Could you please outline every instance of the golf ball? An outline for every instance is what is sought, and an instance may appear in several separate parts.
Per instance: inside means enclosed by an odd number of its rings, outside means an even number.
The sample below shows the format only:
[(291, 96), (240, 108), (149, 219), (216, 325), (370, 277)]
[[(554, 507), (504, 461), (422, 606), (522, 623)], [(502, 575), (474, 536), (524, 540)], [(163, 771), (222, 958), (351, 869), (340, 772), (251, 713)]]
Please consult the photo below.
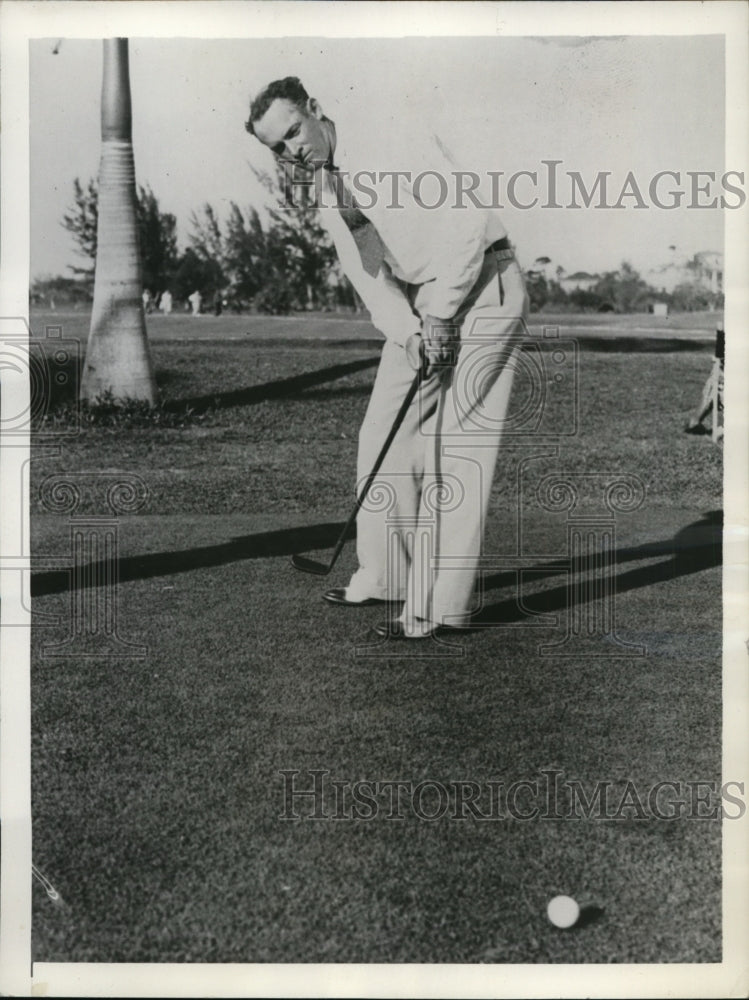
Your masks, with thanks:
[(577, 902), (571, 897), (564, 895), (555, 896), (548, 904), (547, 909), (547, 914), (550, 922), (557, 927), (565, 929), (574, 926), (578, 919), (580, 914), (580, 908)]

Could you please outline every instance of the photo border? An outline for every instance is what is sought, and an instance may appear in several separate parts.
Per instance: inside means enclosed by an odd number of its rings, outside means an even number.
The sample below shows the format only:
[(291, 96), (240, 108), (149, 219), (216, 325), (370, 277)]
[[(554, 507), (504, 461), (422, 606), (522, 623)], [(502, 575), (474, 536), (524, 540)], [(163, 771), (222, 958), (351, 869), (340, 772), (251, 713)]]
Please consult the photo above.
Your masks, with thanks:
[[(6, 627), (0, 635), (0, 811), (2, 818), (2, 869), (0, 885), (0, 991), (7, 995), (102, 996), (484, 996), (633, 997), (679, 995), (685, 997), (746, 996), (749, 986), (744, 943), (749, 940), (748, 817), (723, 824), (723, 962), (719, 964), (551, 965), (272, 965), (36, 963), (31, 967), (30, 653), (27, 629)], [(692, 0), (644, 2), (427, 3), (314, 0), (304, 3), (215, 0), (139, 0), (135, 2), (4, 2), (0, 10), (2, 173), (0, 316), (28, 319), (29, 247), (29, 40), (35, 38), (165, 37), (236, 38), (238, 29), (248, 37), (395, 37), (428, 35), (459, 36), (661, 35), (724, 34), (726, 70), (726, 168), (745, 169), (749, 161), (749, 6), (740, 0), (705, 4)], [(725, 215), (725, 327), (728, 331), (725, 383), (725, 426), (723, 616), (723, 773), (732, 780), (747, 782), (749, 685), (747, 666), (747, 606), (749, 441), (749, 321), (747, 205)], [(18, 487), (28, 455), (28, 438), (2, 450), (0, 469), (0, 551), (11, 551), (19, 523), (28, 539), (29, 495)], [(28, 574), (12, 571), (0, 566), (3, 621), (28, 612)], [(21, 412), (29, 387), (3, 377), (2, 413)]]

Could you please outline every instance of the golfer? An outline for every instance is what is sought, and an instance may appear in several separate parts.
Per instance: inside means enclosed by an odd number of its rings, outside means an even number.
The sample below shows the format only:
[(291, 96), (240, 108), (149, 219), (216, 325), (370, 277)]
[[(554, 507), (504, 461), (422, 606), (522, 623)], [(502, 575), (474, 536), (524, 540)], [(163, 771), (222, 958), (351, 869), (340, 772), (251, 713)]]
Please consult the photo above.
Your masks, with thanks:
[(361, 109), (353, 123), (328, 117), (295, 76), (272, 82), (252, 100), (246, 129), (279, 158), (314, 179), (322, 220), (336, 247), (343, 268), (386, 339), (369, 404), (359, 436), (357, 482), (365, 482), (418, 369), (425, 376), (357, 518), (357, 553), (359, 566), (347, 586), (324, 594), (329, 603), (349, 605), (404, 602), (376, 631), (391, 638), (423, 639), (446, 627), (466, 627), (475, 608), (474, 589), (492, 480), (508, 408), (517, 352), (526, 329), (527, 297), (522, 275), (496, 211), (484, 209), (478, 199), (458, 192), (458, 169), (437, 137), (419, 143), (410, 131), (377, 130)]

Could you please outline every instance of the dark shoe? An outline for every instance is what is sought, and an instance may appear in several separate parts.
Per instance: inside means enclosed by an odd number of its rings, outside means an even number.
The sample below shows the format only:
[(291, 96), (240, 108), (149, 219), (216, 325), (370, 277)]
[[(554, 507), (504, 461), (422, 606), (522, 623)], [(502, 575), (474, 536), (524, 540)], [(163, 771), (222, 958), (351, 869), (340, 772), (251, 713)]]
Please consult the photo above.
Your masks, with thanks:
[(375, 625), (373, 630), (379, 635), (386, 638), (410, 640), (428, 638), (435, 636), (445, 636), (453, 634), (463, 635), (476, 631), (477, 627), (469, 621), (464, 624), (439, 624), (420, 619), (416, 620), (418, 627), (407, 632), (403, 621), (399, 618), (392, 617)]
[(353, 607), (360, 607), (381, 604), (387, 604), (392, 602), (382, 599), (374, 598), (366, 598), (360, 601), (353, 601), (348, 599), (346, 595), (346, 588), (335, 588), (328, 591), (323, 594), (323, 599), (330, 604)]
[(399, 619), (389, 619), (374, 626), (374, 630), (380, 637), (399, 640), (422, 640), (432, 637), (442, 628), (437, 624), (417, 619), (417, 628), (407, 632), (403, 621)]
[(708, 435), (710, 432), (702, 423), (697, 424), (687, 424), (684, 428), (685, 433), (696, 435)]

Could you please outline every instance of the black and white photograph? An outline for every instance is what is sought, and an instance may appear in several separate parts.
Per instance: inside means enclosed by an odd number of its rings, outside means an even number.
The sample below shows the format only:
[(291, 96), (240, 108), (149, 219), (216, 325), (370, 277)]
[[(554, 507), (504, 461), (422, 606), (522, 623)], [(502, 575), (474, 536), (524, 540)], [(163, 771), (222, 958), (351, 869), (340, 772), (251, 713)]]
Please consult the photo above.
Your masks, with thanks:
[(746, 996), (747, 872), (747, 362), (747, 103), (749, 6), (745, 3), (442, 3), (256, 2), (2, 3), (1, 549), (2, 993), (19, 996)]

